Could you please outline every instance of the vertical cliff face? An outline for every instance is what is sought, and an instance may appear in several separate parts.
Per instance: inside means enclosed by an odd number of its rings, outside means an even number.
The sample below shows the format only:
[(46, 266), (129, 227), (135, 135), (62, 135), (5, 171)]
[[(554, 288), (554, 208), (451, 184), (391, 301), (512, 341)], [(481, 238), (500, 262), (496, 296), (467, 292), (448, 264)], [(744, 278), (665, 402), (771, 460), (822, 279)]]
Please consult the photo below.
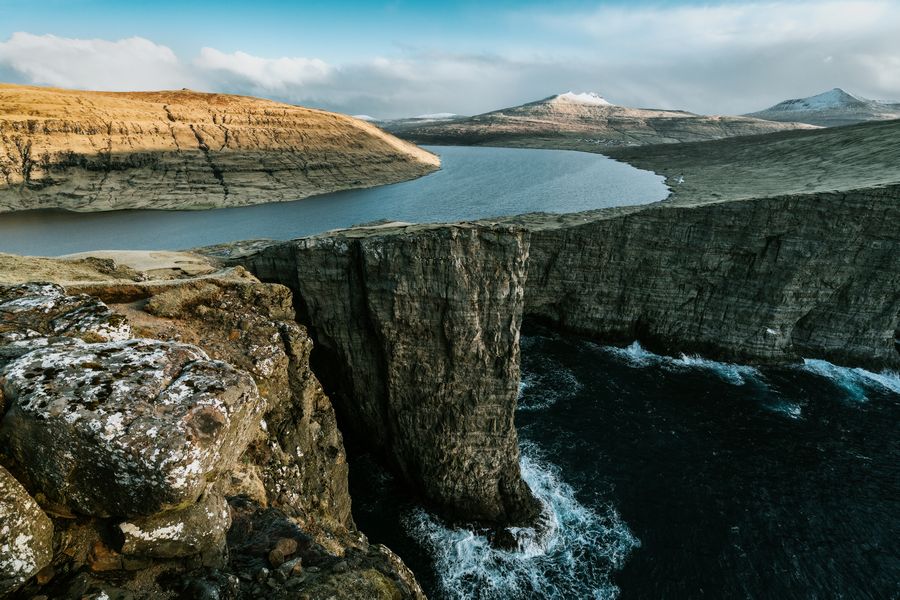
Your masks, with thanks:
[(806, 357), (880, 369), (900, 367), (900, 355), (895, 348), (900, 322), (900, 188), (895, 186), (851, 192), (822, 193), (683, 207), (662, 205), (608, 218), (595, 218), (562, 226), (532, 226), (525, 314), (608, 341), (628, 342), (637, 339), (664, 352), (695, 352), (728, 360), (780, 362)]
[(519, 337), (528, 246), (526, 233), (517, 227), (458, 226), (412, 227), (386, 232), (362, 229), (275, 245), (244, 261), (260, 277), (290, 285), (300, 303), (301, 318), (314, 328), (319, 356), (317, 373), (331, 388), (347, 433), (383, 454), (404, 478), (446, 514), (455, 518), (503, 524), (530, 522), (537, 514), (537, 503), (520, 477), (517, 438), (513, 420), (519, 381)]

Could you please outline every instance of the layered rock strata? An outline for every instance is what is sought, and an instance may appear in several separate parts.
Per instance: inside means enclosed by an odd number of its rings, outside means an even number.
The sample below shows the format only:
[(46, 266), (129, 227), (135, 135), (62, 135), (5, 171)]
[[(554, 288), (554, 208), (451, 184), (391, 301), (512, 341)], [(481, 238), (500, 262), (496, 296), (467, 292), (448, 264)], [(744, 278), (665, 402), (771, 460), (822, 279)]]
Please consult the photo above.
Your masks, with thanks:
[(525, 295), (525, 313), (573, 331), (611, 342), (628, 343), (634, 340), (665, 353), (693, 352), (724, 360), (759, 362), (786, 362), (805, 357), (876, 369), (900, 369), (900, 356), (895, 345), (900, 332), (900, 203), (900, 186), (887, 186), (856, 191), (809, 194), (689, 206), (658, 205), (618, 216), (596, 215), (592, 218), (537, 218), (531, 222), (530, 255)]
[(412, 486), (450, 518), (499, 524), (532, 523), (538, 512), (537, 503), (520, 477), (517, 438), (513, 420), (519, 381), (519, 330), (522, 314), (528, 244), (526, 233), (517, 227), (453, 226), (404, 229), (381, 235), (362, 230), (310, 238), (271, 247), (243, 261), (258, 277), (290, 286), (299, 305), (301, 321), (312, 325), (316, 336), (317, 372), (332, 389), (342, 420), (354, 439), (381, 453)]
[(437, 157), (372, 125), (347, 116), (248, 97), (182, 91), (126, 93), (76, 91), (0, 84), (0, 212), (47, 208), (89, 211), (142, 208), (163, 209), (196, 209), (300, 199), (314, 194), (392, 183), (421, 176), (439, 167)]

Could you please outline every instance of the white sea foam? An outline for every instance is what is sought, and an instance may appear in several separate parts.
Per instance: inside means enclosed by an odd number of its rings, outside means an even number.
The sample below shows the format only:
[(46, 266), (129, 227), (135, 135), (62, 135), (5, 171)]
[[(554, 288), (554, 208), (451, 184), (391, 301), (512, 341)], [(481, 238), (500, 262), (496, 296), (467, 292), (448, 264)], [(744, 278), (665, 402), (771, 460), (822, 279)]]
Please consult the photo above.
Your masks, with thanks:
[(783, 400), (778, 400), (776, 401), (765, 404), (765, 407), (770, 410), (784, 415), (793, 419), (802, 419), (802, 406), (796, 403)]
[[(541, 410), (551, 407), (564, 397), (574, 394), (582, 389), (583, 385), (577, 378), (574, 372), (555, 361), (552, 361), (542, 366), (538, 373), (524, 373), (519, 387), (518, 410), (529, 411)], [(541, 390), (540, 394), (525, 392), (531, 388)]]
[(803, 369), (807, 371), (829, 379), (844, 390), (850, 399), (859, 402), (868, 401), (867, 388), (878, 388), (895, 393), (900, 394), (900, 373), (886, 371), (876, 373), (863, 369), (838, 366), (823, 360), (813, 359), (804, 359)]
[(610, 581), (610, 571), (620, 568), (631, 551), (640, 544), (612, 507), (590, 508), (577, 501), (573, 488), (561, 480), (557, 468), (541, 459), (535, 447), (526, 443), (522, 447), (522, 476), (544, 506), (544, 523), (539, 529), (521, 528), (515, 531), (519, 547), (517, 551), (502, 550), (491, 546), (486, 536), (467, 529), (449, 527), (420, 508), (405, 516), (404, 524), (409, 532), (424, 544), (433, 557), (439, 584), (446, 597), (456, 599), (569, 598), (609, 599), (618, 596), (618, 590)]
[(710, 371), (719, 377), (734, 385), (743, 385), (750, 381), (763, 382), (763, 377), (759, 370), (752, 366), (721, 362), (703, 358), (699, 356), (682, 354), (677, 358), (654, 354), (643, 348), (639, 342), (635, 341), (626, 348), (621, 348), (609, 346), (590, 345), (594, 348), (618, 358), (633, 368), (661, 367), (671, 371), (683, 371), (693, 369), (701, 369)]

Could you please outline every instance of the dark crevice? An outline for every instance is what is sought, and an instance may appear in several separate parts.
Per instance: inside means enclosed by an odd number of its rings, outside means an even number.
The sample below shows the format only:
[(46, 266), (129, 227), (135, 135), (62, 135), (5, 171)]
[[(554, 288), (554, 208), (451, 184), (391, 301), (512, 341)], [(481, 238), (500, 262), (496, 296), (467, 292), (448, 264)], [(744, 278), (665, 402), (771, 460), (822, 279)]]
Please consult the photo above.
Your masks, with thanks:
[(191, 123), (190, 128), (198, 142), (198, 147), (203, 153), (214, 177), (223, 189), (224, 200), (227, 201), (229, 194), (229, 188), (224, 178), (224, 174), (220, 167), (213, 161), (209, 147), (205, 142), (199, 130)]

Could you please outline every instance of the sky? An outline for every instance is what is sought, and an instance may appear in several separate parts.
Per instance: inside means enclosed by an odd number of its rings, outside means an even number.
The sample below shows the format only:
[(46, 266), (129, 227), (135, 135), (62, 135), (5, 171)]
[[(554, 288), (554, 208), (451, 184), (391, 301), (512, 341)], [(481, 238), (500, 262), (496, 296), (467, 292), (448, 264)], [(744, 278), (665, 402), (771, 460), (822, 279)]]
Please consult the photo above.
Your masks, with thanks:
[(258, 0), (252, 1), (0, 0), (0, 81), (83, 89), (124, 90), (190, 89), (245, 94), (348, 113), (390, 118), (442, 112), (476, 114), (570, 91), (599, 93), (613, 103), (630, 106), (681, 109), (707, 114), (739, 114), (765, 108), (784, 99), (802, 97), (839, 87), (865, 97), (900, 102), (900, 0), (754, 1), (565, 1), (550, 2), (470, 1), (313, 2)]

